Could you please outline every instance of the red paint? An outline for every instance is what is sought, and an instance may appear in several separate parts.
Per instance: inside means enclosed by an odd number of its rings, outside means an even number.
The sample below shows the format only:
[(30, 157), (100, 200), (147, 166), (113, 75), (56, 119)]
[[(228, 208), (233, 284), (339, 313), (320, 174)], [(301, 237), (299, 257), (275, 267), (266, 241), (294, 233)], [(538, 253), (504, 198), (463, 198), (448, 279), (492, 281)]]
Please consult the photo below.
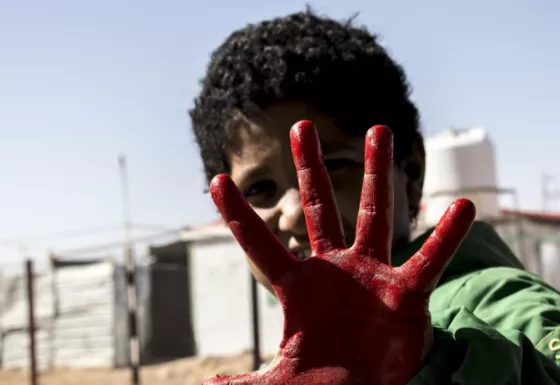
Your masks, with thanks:
[(340, 220), (329, 178), (322, 162), (317, 134), (311, 122), (305, 121), (296, 124), (291, 131), (291, 143), (300, 185), (300, 191), (313, 251), (315, 257), (302, 262), (293, 257), (248, 205), (229, 177), (220, 174), (211, 182), (210, 191), (216, 205), (241, 246), (270, 281), (284, 310), (285, 322), (278, 362), (264, 371), (237, 376), (215, 378), (207, 381), (205, 385), (317, 385), (321, 384), (406, 385), (419, 369), (424, 355), (431, 342), (431, 326), (428, 308), (429, 296), (446, 265), (471, 226), (475, 213), (473, 202), (461, 198), (452, 204), (424, 246), (403, 266), (396, 268), (389, 266), (392, 228), (392, 134), (385, 126), (375, 126), (367, 133), (365, 171), (355, 244), (348, 249), (344, 244)]

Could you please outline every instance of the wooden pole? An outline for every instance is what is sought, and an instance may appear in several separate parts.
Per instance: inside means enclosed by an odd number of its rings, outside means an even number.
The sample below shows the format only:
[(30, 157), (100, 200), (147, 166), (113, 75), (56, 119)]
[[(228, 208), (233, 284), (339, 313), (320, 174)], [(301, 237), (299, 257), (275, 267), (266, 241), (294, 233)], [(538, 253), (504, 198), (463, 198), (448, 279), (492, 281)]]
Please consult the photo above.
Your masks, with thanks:
[(34, 299), (34, 276), (33, 261), (29, 259), (25, 263), (28, 303), (28, 324), (29, 340), (30, 384), (33, 385), (38, 385), (37, 372), (36, 350), (35, 329), (35, 316), (34, 312), (35, 308)]
[(51, 278), (51, 293), (53, 300), (53, 319), (50, 325), (48, 339), (49, 337), (49, 359), (48, 361), (49, 369), (53, 369), (55, 365), (54, 358), (55, 360), (55, 329), (56, 321), (59, 316), (59, 302), (57, 286), (57, 275), (55, 259), (56, 260), (55, 254), (51, 252), (49, 255), (49, 263)]
[(130, 239), (131, 237), (131, 225), (128, 190), (128, 182), (126, 160), (124, 156), (120, 156), (118, 160), (121, 179), (121, 187), (123, 211), (124, 231), (124, 241), (127, 293), (128, 315), (129, 349), (129, 363), (131, 374), (131, 385), (140, 385), (140, 376), (139, 372), (140, 360), (140, 345), (138, 335), (138, 317), (137, 315), (138, 303), (136, 281), (136, 268), (133, 250)]

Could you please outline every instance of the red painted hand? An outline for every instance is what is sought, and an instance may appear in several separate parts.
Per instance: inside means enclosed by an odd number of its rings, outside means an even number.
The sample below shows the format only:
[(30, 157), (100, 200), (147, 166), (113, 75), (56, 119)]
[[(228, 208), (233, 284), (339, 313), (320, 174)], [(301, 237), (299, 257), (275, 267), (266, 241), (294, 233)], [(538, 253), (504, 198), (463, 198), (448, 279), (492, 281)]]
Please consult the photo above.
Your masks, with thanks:
[(450, 206), (432, 234), (418, 252), (401, 267), (390, 266), (393, 206), (392, 165), (392, 134), (385, 126), (375, 126), (367, 133), (365, 149), (365, 171), (354, 245), (347, 249), (329, 177), (323, 163), (316, 130), (311, 122), (303, 121), (295, 124), (290, 133), (294, 160), (297, 169), (301, 198), (313, 253), (312, 258), (302, 261), (295, 258), (279, 241), (246, 202), (232, 181), (225, 175), (215, 176), (210, 187), (212, 198), (232, 232), (249, 257), (260, 269), (270, 282), (284, 310), (285, 324), (279, 355), (273, 364), (263, 371), (232, 377), (217, 377), (204, 383), (208, 385), (259, 385), (378, 384), (405, 385), (420, 368), (423, 357), (432, 344), (432, 331), (428, 306), (429, 296), (451, 257), (470, 228), (475, 214), (475, 207), (469, 200), (459, 199)]

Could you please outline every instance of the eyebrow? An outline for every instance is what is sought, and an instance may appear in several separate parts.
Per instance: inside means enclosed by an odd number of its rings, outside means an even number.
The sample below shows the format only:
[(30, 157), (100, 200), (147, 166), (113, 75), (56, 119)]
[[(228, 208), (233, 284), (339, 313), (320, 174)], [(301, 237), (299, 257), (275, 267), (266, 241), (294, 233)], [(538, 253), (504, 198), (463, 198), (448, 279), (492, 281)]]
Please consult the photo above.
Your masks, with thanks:
[(253, 181), (259, 179), (263, 176), (269, 173), (269, 167), (266, 165), (260, 164), (262, 165), (257, 165), (253, 167), (249, 167), (245, 170), (239, 174), (237, 179), (241, 182), (245, 183), (248, 181)]

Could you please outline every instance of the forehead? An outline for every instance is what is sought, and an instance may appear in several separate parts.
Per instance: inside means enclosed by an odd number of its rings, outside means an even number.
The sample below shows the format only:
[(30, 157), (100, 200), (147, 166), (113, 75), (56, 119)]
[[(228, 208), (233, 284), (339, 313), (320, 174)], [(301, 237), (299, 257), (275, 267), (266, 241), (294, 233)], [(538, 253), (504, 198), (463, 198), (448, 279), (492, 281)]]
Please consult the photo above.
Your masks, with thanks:
[(319, 112), (303, 103), (293, 102), (288, 102), (269, 107), (250, 117), (243, 117), (236, 131), (237, 150), (230, 155), (230, 164), (244, 162), (254, 162), (275, 152), (291, 152), (289, 132), (292, 125), (301, 120), (311, 120), (318, 129), (322, 148), (324, 153), (344, 150), (359, 149), (363, 148), (363, 138), (350, 137), (337, 127), (333, 119)]
[(363, 138), (350, 137), (337, 127), (333, 119), (302, 103), (290, 102), (275, 105), (265, 109), (250, 117), (243, 117), (236, 128), (236, 151), (230, 154), (231, 175), (234, 180), (239, 179), (249, 172), (254, 172), (268, 164), (275, 163), (275, 167), (282, 167), (281, 163), (287, 162), (292, 163), (289, 133), (291, 126), (301, 120), (311, 120), (318, 128), (322, 149), (324, 154), (343, 151), (363, 151)]

